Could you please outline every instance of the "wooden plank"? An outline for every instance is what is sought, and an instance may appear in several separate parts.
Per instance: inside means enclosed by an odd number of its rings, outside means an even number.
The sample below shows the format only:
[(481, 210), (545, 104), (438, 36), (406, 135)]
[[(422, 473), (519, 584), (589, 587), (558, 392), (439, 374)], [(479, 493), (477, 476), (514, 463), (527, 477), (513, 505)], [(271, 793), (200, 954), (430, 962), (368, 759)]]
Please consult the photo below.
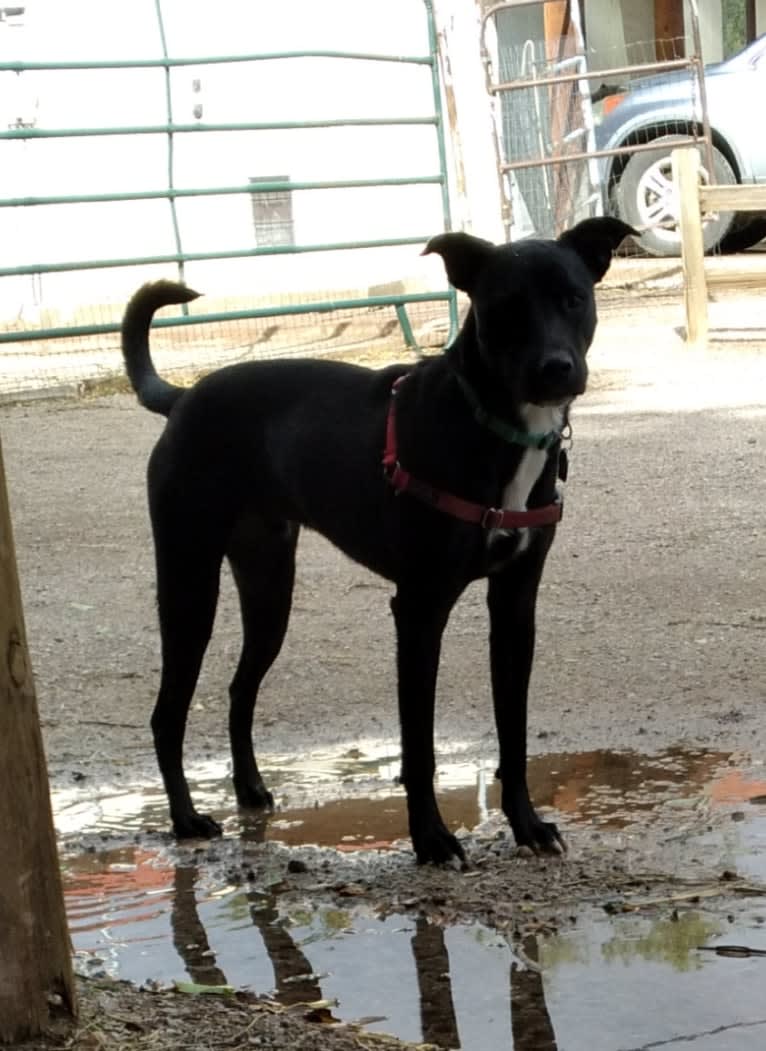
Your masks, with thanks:
[(679, 197), (679, 220), (681, 234), (687, 340), (688, 344), (705, 345), (707, 341), (708, 329), (707, 292), (704, 261), (704, 252), (699, 194), (700, 157), (697, 149), (677, 149), (672, 152), (673, 180)]
[(699, 192), (700, 204), (703, 212), (709, 210), (738, 211), (766, 211), (766, 183), (760, 184), (715, 185), (701, 186)]
[[(705, 262), (706, 281), (708, 288), (727, 288), (736, 287), (744, 289), (765, 288), (766, 284), (766, 254), (756, 253), (749, 259), (742, 257), (737, 258), (731, 257), (712, 258), (708, 257)], [(751, 261), (755, 265), (751, 266), (743, 264)]]
[(76, 1014), (75, 988), (49, 792), (49, 787), (35, 692), (27, 645), (2, 456), (0, 445), (0, 743), (0, 841), (4, 855), (0, 867), (0, 1043), (14, 1043), (39, 1034), (49, 1025), (53, 1016)]

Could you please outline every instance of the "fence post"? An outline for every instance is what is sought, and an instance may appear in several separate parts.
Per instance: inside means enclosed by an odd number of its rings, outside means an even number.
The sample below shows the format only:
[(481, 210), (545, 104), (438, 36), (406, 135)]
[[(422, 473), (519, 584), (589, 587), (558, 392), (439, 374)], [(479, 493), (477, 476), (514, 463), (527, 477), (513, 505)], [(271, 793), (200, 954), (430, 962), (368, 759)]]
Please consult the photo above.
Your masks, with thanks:
[(679, 203), (679, 221), (681, 242), (687, 343), (705, 346), (708, 338), (708, 311), (701, 212), (699, 190), (700, 157), (696, 148), (673, 149), (672, 156), (673, 179)]
[(0, 839), (3, 855), (0, 867), (0, 1043), (14, 1043), (42, 1032), (56, 1015), (73, 1017), (77, 1010), (70, 948), (50, 800), (48, 780), (33, 679), (28, 655), (2, 453), (0, 444)]

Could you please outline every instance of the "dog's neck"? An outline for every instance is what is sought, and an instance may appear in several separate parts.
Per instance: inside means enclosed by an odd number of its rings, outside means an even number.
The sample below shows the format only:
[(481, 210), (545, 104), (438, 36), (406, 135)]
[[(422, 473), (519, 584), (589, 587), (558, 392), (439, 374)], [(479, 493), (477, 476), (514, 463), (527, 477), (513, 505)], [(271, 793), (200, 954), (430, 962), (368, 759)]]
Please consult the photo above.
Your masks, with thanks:
[[(533, 424), (538, 421), (544, 423), (548, 420), (545, 413), (528, 413), (523, 410), (528, 407), (522, 404), (519, 413), (524, 425), (521, 429), (511, 425), (505, 417), (500, 417), (488, 412), (485, 408), (482, 400), (471, 385), (460, 372), (455, 372), (458, 383), (473, 413), (475, 421), (510, 445), (547, 450), (560, 440), (563, 421), (543, 430), (535, 430)], [(556, 421), (561, 413), (554, 413), (551, 418)], [(528, 406), (530, 409), (543, 408), (538, 406)]]
[[(508, 397), (491, 373), (478, 352), (476, 323), (472, 306), (468, 313), (458, 336), (446, 354), (453, 371), (471, 391), (485, 413), (505, 422), (508, 427), (523, 431), (527, 430), (527, 423), (520, 414), (520, 406), (508, 401)], [(465, 390), (461, 390), (461, 395), (465, 401)], [(473, 405), (469, 406), (473, 413)]]
[(473, 311), (470, 309), (458, 338), (446, 353), (463, 397), (480, 427), (488, 429), (509, 444), (524, 448), (535, 447), (545, 451), (557, 443), (568, 421), (568, 402), (561, 405), (541, 406), (509, 400), (476, 351), (476, 326)]
[[(549, 453), (547, 449), (526, 448), (511, 478), (505, 485), (503, 491), (503, 507), (513, 510), (526, 510), (531, 492), (542, 475), (548, 461)], [(526, 404), (521, 407), (521, 414), (525, 419), (530, 430), (544, 429), (560, 431), (563, 426), (567, 406), (541, 406)]]
[[(510, 480), (504, 485), (502, 495), (502, 508), (511, 510), (524, 511), (528, 509), (528, 501), (533, 490), (545, 471), (549, 460), (549, 449), (526, 448)], [(540, 406), (527, 403), (521, 406), (520, 412), (530, 431), (548, 430), (561, 432), (564, 427), (569, 404), (558, 406)], [(531, 540), (530, 529), (521, 529), (514, 556), (519, 555), (527, 549)], [(491, 545), (495, 537), (491, 536), (487, 539)], [(555, 480), (550, 484), (555, 487)]]
[[(478, 426), (499, 437), (506, 452), (502, 452), (497, 461), (500, 505), (504, 510), (529, 511), (529, 501), (534, 488), (546, 477), (545, 492), (540, 495), (543, 503), (553, 499), (559, 468), (559, 440), (568, 423), (570, 400), (556, 405), (541, 405), (510, 399), (493, 377), (477, 352), (475, 318), (471, 309), (456, 341), (447, 352), (450, 366), (460, 389), (460, 398)], [(531, 540), (532, 533), (526, 528), (519, 531), (518, 542), (512, 558), (526, 550)], [(490, 547), (502, 532), (492, 530), (488, 537)]]

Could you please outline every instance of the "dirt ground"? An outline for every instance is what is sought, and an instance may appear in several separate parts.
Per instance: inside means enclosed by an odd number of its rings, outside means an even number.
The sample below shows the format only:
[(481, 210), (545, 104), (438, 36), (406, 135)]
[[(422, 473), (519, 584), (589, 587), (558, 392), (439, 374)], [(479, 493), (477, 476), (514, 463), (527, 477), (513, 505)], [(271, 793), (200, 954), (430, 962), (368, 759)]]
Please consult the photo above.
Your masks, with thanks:
[[(678, 293), (660, 285), (635, 292), (613, 285), (600, 294), (601, 325), (592, 352), (590, 389), (574, 410), (566, 511), (542, 582), (536, 664), (531, 691), (530, 747), (533, 754), (631, 750), (650, 755), (673, 746), (763, 757), (766, 722), (766, 557), (762, 511), (764, 448), (766, 446), (766, 307), (756, 296), (720, 297), (712, 311), (715, 338), (706, 352), (686, 347), (676, 329), (682, 323)], [(41, 402), (0, 409), (1, 428), (28, 631), (52, 784), (98, 794), (104, 786), (157, 780), (148, 724), (160, 667), (153, 594), (153, 563), (144, 491), (145, 460), (162, 425), (125, 394), (72, 402)], [(322, 891), (343, 898), (350, 888), (382, 912), (406, 908), (437, 917), (472, 916), (517, 936), (564, 920), (581, 903), (703, 890), (727, 909), (738, 882), (685, 847), (682, 839), (658, 835), (658, 823), (615, 852), (582, 826), (564, 832), (571, 848), (565, 861), (525, 856), (511, 847), (497, 824), (464, 833), (471, 871), (417, 869), (408, 851), (369, 854), (361, 860), (326, 850), (253, 845), (228, 836), (218, 845), (197, 850), (193, 861), (231, 880), (253, 865), (285, 881), (285, 894), (312, 895), (320, 871)], [(319, 537), (305, 533), (300, 548), (295, 606), (286, 644), (262, 691), (257, 718), (258, 750), (266, 756), (304, 756), (320, 750), (397, 749), (390, 587), (349, 562)], [(257, 1047), (350, 1049), (406, 1045), (351, 1028), (319, 1025), (328, 1018), (322, 1008), (281, 1009), (241, 993), (230, 998), (187, 998), (80, 980), (82, 1028), (27, 1047), (81, 1048)], [(493, 758), (484, 590), (479, 584), (457, 606), (444, 641), (436, 717), (440, 760)], [(227, 755), (225, 690), (239, 654), (238, 612), (228, 580), (186, 736), (190, 764)], [(326, 793), (364, 792), (370, 785), (330, 785)], [(663, 817), (663, 832), (681, 823), (671, 807)], [(290, 858), (305, 860), (305, 873), (288, 868)]]

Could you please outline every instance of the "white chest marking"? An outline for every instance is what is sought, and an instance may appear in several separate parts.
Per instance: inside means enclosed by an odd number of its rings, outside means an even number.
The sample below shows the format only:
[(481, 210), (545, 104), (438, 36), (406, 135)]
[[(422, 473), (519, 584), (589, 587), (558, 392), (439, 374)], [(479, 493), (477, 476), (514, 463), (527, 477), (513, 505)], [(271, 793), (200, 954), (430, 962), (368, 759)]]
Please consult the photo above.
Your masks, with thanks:
[[(514, 476), (503, 490), (502, 508), (521, 512), (527, 509), (527, 502), (531, 492), (542, 473), (548, 457), (548, 451), (531, 448), (526, 448)], [(545, 433), (552, 430), (560, 430), (563, 426), (565, 406), (541, 406), (525, 403), (521, 408), (521, 414), (528, 431), (534, 433)], [(525, 528), (520, 531), (520, 537), (516, 554), (523, 552), (530, 543), (530, 530)], [(489, 543), (498, 531), (492, 530), (488, 538)]]

